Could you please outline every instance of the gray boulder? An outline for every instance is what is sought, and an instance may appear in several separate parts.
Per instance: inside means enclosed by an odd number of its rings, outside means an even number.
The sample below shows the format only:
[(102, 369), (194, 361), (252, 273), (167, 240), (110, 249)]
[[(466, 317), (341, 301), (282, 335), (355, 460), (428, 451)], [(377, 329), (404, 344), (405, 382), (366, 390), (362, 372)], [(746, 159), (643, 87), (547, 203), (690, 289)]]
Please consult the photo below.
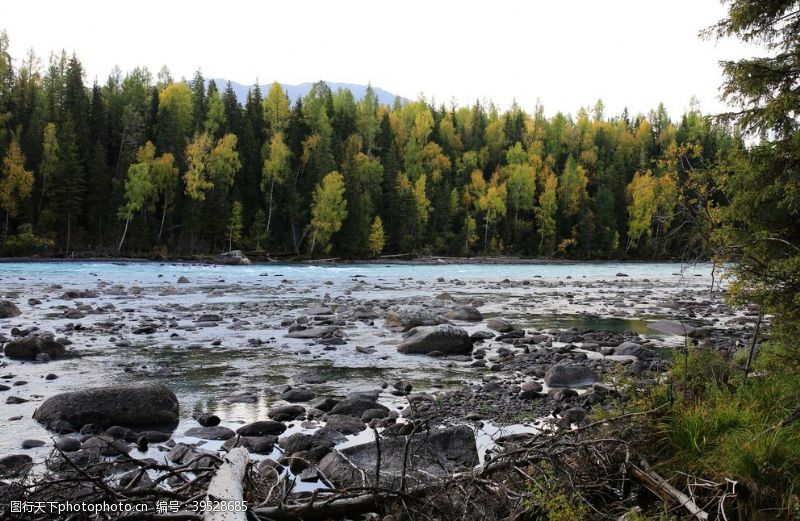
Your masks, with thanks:
[(7, 300), (0, 300), (0, 319), (9, 318), (18, 316), (22, 313), (17, 306), (13, 303)]
[(211, 427), (194, 427), (187, 430), (184, 435), (194, 437), (206, 440), (227, 440), (236, 436), (236, 433), (232, 430), (228, 428), (220, 426), (215, 426)]
[(130, 427), (164, 426), (173, 428), (177, 426), (179, 415), (179, 403), (173, 391), (163, 384), (125, 384), (94, 388), (58, 394), (47, 399), (33, 414), (34, 419), (51, 428), (55, 424), (66, 422), (78, 429), (89, 423), (107, 427), (114, 425)]
[(4, 348), (4, 352), (7, 357), (15, 359), (34, 360), (40, 355), (46, 355), (52, 358), (63, 356), (66, 352), (66, 348), (62, 344), (55, 341), (53, 333), (45, 332), (34, 332), (22, 338), (8, 342)]
[(408, 354), (428, 354), (435, 351), (448, 355), (455, 354), (469, 354), (472, 350), (472, 341), (465, 330), (445, 323), (445, 325), (418, 327), (406, 333), (405, 338), (397, 347), (398, 352)]
[(268, 417), (278, 422), (294, 420), (304, 418), (306, 414), (305, 407), (298, 405), (285, 405), (283, 406), (278, 406), (273, 408), (268, 411)]
[(115, 456), (129, 453), (131, 449), (124, 441), (115, 439), (113, 437), (105, 435), (96, 435), (89, 438), (82, 443), (82, 450), (97, 453), (102, 456)]
[(365, 423), (359, 418), (347, 415), (334, 414), (330, 414), (325, 416), (326, 425), (328, 428), (339, 432), (346, 435), (353, 434), (363, 431), (366, 427)]
[(280, 435), (286, 430), (286, 426), (279, 422), (270, 420), (264, 420), (262, 421), (257, 421), (243, 426), (237, 429), (236, 433), (242, 436), (255, 436), (276, 435)]
[(473, 306), (460, 306), (445, 313), (445, 318), (453, 320), (476, 322), (482, 320), (483, 316), (479, 310)]
[(550, 368), (546, 373), (544, 379), (549, 387), (578, 387), (590, 385), (598, 381), (597, 375), (589, 368), (578, 366), (569, 366), (557, 365)]
[(361, 398), (348, 398), (338, 403), (331, 409), (330, 414), (340, 414), (360, 418), (365, 411), (373, 409), (380, 409), (388, 412), (388, 408), (374, 401)]
[[(440, 428), (416, 434), (409, 441), (407, 476), (410, 484), (429, 479), (431, 475), (440, 477), (473, 467), (479, 463), (478, 453), (473, 430), (466, 426)], [(336, 485), (342, 487), (362, 486), (362, 471), (369, 483), (374, 483), (378, 451), (376, 444), (371, 442), (328, 453), (321, 461), (318, 467)], [(408, 436), (396, 437), (382, 437), (380, 441), (381, 468), (380, 472), (381, 486), (398, 489), (402, 472), (405, 448)]]
[(251, 265), (252, 261), (245, 256), (241, 250), (233, 250), (216, 256), (214, 260), (217, 264), (230, 265)]
[(387, 312), (384, 318), (384, 326), (396, 331), (407, 331), (413, 328), (421, 326), (431, 326), (446, 323), (445, 319), (427, 310), (420, 308), (409, 308)]
[(29, 456), (21, 454), (17, 454), (15, 455), (11, 455), (0, 458), (0, 478), (6, 479), (4, 478), (18, 477), (28, 470), (32, 465), (32, 458)]
[(55, 442), (55, 446), (62, 452), (73, 452), (81, 449), (81, 445), (80, 440), (75, 438), (65, 437), (59, 439)]
[(640, 359), (651, 359), (659, 357), (655, 352), (634, 342), (627, 341), (614, 348), (613, 352), (616, 355), (621, 355), (634, 356)]
[(235, 447), (244, 447), (250, 452), (258, 454), (265, 454), (267, 455), (271, 453), (277, 440), (277, 436), (268, 435), (266, 436), (238, 436), (228, 439), (223, 445), (223, 449), (229, 450)]
[(334, 326), (319, 326), (290, 332), (285, 336), (289, 338), (306, 339), (315, 339), (320, 338), (333, 333), (338, 329)]
[(697, 329), (694, 327), (676, 320), (657, 320), (649, 323), (650, 328), (656, 331), (668, 334), (681, 336), (690, 335)]
[(486, 326), (490, 329), (501, 333), (505, 333), (515, 330), (514, 326), (506, 320), (501, 318), (492, 318), (487, 321)]
[(291, 403), (308, 402), (314, 398), (316, 394), (312, 391), (307, 389), (291, 389), (281, 394), (281, 399)]

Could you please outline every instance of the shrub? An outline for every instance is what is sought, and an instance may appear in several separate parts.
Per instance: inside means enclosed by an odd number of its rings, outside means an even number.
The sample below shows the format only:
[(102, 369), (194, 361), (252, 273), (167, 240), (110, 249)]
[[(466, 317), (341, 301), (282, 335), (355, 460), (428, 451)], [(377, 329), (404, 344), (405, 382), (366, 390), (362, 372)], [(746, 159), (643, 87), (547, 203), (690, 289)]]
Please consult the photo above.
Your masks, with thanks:
[(16, 235), (11, 235), (7, 237), (3, 243), (3, 252), (7, 255), (12, 256), (31, 255), (39, 253), (48, 248), (52, 248), (54, 244), (52, 240), (35, 235), (32, 224), (25, 223), (19, 226)]

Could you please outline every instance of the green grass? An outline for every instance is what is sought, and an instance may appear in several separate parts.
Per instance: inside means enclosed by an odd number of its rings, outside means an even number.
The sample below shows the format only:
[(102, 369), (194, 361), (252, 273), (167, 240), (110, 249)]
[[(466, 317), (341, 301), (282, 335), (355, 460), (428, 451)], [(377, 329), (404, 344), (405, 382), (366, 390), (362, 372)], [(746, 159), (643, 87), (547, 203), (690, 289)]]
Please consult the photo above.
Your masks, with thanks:
[(529, 484), (528, 490), (530, 494), (523, 505), (530, 513), (535, 513), (535, 519), (540, 519), (544, 521), (580, 521), (588, 518), (589, 509), (579, 498), (570, 496), (563, 490), (553, 490), (538, 482)]
[(719, 482), (731, 479), (739, 483), (740, 498), (739, 505), (752, 517), (767, 511), (779, 517), (797, 519), (800, 487), (800, 421), (783, 423), (800, 405), (800, 375), (796, 361), (797, 356), (780, 347), (764, 348), (754, 374), (747, 378), (715, 353), (707, 350), (697, 350), (689, 356), (688, 372), (684, 373), (683, 359), (676, 359), (669, 382), (651, 394), (649, 406), (671, 399), (671, 406), (658, 418), (655, 427), (662, 436), (657, 444), (661, 457), (661, 468), (666, 472), (684, 472)]

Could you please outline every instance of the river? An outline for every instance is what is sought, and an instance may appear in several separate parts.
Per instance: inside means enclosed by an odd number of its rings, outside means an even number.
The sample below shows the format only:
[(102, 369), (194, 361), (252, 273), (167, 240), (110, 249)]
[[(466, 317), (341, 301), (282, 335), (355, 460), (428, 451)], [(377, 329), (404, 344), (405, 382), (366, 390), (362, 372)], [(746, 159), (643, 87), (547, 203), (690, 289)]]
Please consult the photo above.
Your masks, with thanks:
[[(12, 338), (12, 328), (49, 330), (68, 342), (68, 356), (43, 363), (0, 358), (2, 381), (12, 388), (0, 394), (0, 455), (19, 452), (22, 439), (48, 440), (54, 436), (30, 418), (37, 405), (53, 394), (92, 386), (135, 381), (163, 381), (175, 390), (182, 408), (178, 435), (192, 425), (191, 414), (195, 409), (217, 413), (229, 427), (264, 418), (267, 410), (276, 400), (270, 389), (282, 384), (301, 385), (305, 375), (315, 375), (325, 382), (314, 387), (318, 394), (340, 395), (353, 391), (377, 389), (398, 379), (413, 380), (416, 390), (442, 389), (479, 378), (475, 370), (463, 361), (399, 354), (395, 347), (402, 335), (381, 326), (386, 309), (449, 300), (475, 304), (485, 317), (501, 316), (525, 328), (567, 328), (633, 331), (666, 345), (680, 341), (647, 328), (650, 320), (681, 315), (681, 301), (701, 302), (708, 298), (712, 266), (667, 263), (411, 264), (361, 264), (216, 266), (195, 264), (137, 262), (17, 262), (0, 264), (0, 297), (15, 302), (23, 313), (17, 317), (0, 320), (0, 338)], [(314, 341), (285, 338), (289, 322), (317, 314), (323, 305), (331, 321), (343, 327), (346, 344), (328, 347)], [(485, 328), (485, 323), (457, 323), (471, 333)], [(399, 400), (384, 390), (380, 401), (400, 407)], [(41, 459), (50, 448), (45, 447), (25, 452)], [(8, 395), (29, 400), (20, 404), (5, 404)], [(72, 290), (90, 292), (70, 299)]]

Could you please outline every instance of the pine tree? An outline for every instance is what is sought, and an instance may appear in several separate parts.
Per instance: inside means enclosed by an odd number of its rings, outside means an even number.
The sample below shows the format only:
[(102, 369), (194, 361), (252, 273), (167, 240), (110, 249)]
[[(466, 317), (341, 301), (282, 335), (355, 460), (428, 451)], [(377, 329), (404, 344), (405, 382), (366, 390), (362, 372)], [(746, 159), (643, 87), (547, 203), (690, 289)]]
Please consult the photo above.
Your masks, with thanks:
[(372, 256), (375, 257), (379, 256), (382, 252), (385, 245), (385, 236), (383, 228), (383, 224), (380, 216), (376, 216), (371, 226), (368, 241), (368, 249)]
[(75, 129), (71, 119), (68, 115), (60, 129), (60, 134), (58, 138), (61, 154), (57, 174), (53, 179), (50, 204), (65, 230), (64, 254), (68, 256), (71, 250), (72, 232), (77, 219), (81, 214), (86, 189), (84, 168), (80, 159)]
[(233, 249), (233, 244), (239, 242), (242, 237), (243, 226), (242, 213), (242, 204), (238, 201), (234, 201), (231, 208), (231, 214), (228, 223), (228, 249), (229, 251)]
[(204, 126), (206, 119), (206, 114), (208, 110), (208, 106), (206, 96), (206, 82), (199, 68), (195, 73), (193, 78), (190, 84), (191, 88), (192, 110), (192, 124), (193, 132), (200, 132), (204, 130)]

